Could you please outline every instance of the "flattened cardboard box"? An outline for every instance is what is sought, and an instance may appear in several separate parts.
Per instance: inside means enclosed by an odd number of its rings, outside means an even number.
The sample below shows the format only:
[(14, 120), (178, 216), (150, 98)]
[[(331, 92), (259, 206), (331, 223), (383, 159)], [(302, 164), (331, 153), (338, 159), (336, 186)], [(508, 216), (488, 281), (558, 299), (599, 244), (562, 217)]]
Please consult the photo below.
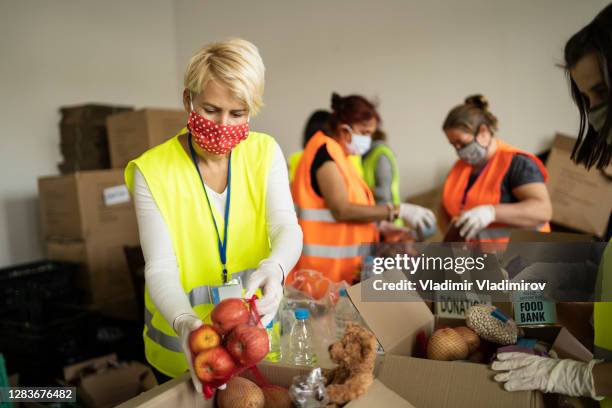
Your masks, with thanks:
[(130, 234), (137, 236), (137, 223), (134, 208), (129, 193), (125, 184), (122, 170), (98, 170), (77, 172), (71, 175), (43, 177), (38, 180), (41, 224), (44, 238), (81, 239), (87, 239), (93, 235), (106, 234)]
[[(553, 208), (553, 216), (552, 221), (561, 225), (601, 237), (605, 234), (612, 208), (612, 181), (595, 168), (588, 170), (572, 162), (570, 158), (571, 152), (576, 139), (561, 134), (557, 134), (546, 164), (549, 175), (549, 179), (547, 184)], [(606, 174), (612, 174), (612, 165), (606, 170)]]
[(74, 262), (83, 264), (84, 268), (77, 274), (76, 285), (87, 294), (90, 303), (104, 307), (107, 300), (125, 297), (133, 297), (134, 293), (132, 281), (124, 253), (124, 246), (138, 245), (138, 236), (133, 234), (102, 234), (93, 236), (86, 240), (46, 240), (46, 253), (48, 258), (52, 260)]
[(107, 118), (107, 124), (111, 163), (112, 168), (125, 168), (129, 161), (136, 158), (149, 149), (160, 144), (176, 135), (187, 123), (188, 115), (185, 111), (169, 109), (141, 109), (141, 110), (112, 115)]

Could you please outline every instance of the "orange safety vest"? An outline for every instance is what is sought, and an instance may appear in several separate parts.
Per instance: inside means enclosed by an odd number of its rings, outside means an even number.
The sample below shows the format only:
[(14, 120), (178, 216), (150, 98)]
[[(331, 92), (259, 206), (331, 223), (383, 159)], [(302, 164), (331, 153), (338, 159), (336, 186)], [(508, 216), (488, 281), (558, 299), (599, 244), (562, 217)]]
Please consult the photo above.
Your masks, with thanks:
[[(447, 176), (444, 186), (442, 200), (444, 208), (451, 217), (458, 217), (461, 212), (480, 205), (495, 205), (500, 203), (502, 182), (509, 168), (513, 158), (517, 154), (522, 154), (532, 159), (538, 166), (544, 177), (544, 181), (548, 181), (548, 173), (542, 162), (535, 155), (516, 149), (498, 139), (496, 152), (487, 163), (467, 193), (465, 192), (473, 167), (461, 159), (457, 161)], [(507, 224), (493, 223), (478, 234), (477, 242), (489, 242), (504, 243), (509, 241), (510, 228)], [(550, 225), (546, 223), (536, 229), (542, 232), (550, 232)]]
[[(362, 259), (361, 245), (379, 241), (377, 229), (374, 223), (349, 223), (336, 221), (327, 207), (323, 198), (317, 195), (312, 187), (310, 172), (316, 152), (322, 145), (326, 145), (329, 154), (336, 164), (344, 180), (350, 204), (375, 205), (373, 195), (339, 144), (335, 140), (319, 131), (311, 139), (306, 146), (302, 157), (297, 168), (291, 188), (299, 223), (303, 231), (304, 241), (303, 252), (294, 270), (309, 269), (319, 271), (335, 282), (344, 280), (350, 284), (358, 278)], [(288, 284), (292, 280), (289, 275)]]

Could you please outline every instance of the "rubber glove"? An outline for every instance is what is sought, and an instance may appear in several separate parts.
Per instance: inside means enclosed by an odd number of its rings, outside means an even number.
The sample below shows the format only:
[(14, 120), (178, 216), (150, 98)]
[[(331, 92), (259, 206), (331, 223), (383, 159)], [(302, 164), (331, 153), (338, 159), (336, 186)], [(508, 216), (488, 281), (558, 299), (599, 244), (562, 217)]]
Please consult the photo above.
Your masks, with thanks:
[(189, 367), (189, 369), (194, 387), (199, 395), (202, 393), (202, 385), (200, 381), (197, 377), (194, 370), (191, 351), (189, 345), (189, 337), (191, 332), (202, 326), (203, 322), (196, 315), (184, 314), (177, 317), (174, 322), (174, 328), (178, 335), (182, 349)]
[[(189, 337), (192, 332), (204, 324), (195, 314), (184, 314), (177, 317), (174, 322), (174, 327), (179, 337), (180, 343), (189, 367), (192, 382), (197, 393), (202, 395), (202, 384), (196, 375), (193, 367), (192, 354), (189, 345)], [(218, 389), (226, 389), (226, 383), (218, 387)]]
[(574, 397), (587, 396), (600, 401), (604, 398), (596, 396), (594, 386), (592, 371), (594, 365), (600, 362), (600, 360), (592, 360), (587, 363), (567, 359), (561, 360), (517, 352), (498, 353), (497, 358), (492, 365), (493, 370), (506, 372), (495, 375), (494, 379), (499, 382), (504, 382), (504, 388), (508, 391), (539, 390), (548, 393), (558, 393)]
[(264, 328), (273, 320), (283, 296), (283, 284), (284, 272), (279, 264), (271, 261), (262, 261), (256, 271), (250, 275), (249, 279), (246, 286), (246, 293), (245, 298), (249, 299), (254, 295), (258, 288), (262, 288), (263, 296), (255, 302), (256, 307), (258, 312), (261, 316), (261, 322)]
[(460, 228), (459, 234), (468, 241), (475, 238), (479, 232), (495, 221), (495, 209), (493, 205), (482, 205), (473, 208), (462, 213), (456, 221), (455, 225)]
[(399, 217), (401, 218), (409, 225), (413, 228), (423, 231), (430, 228), (436, 224), (436, 218), (434, 212), (424, 207), (407, 203), (401, 203), (399, 209)]

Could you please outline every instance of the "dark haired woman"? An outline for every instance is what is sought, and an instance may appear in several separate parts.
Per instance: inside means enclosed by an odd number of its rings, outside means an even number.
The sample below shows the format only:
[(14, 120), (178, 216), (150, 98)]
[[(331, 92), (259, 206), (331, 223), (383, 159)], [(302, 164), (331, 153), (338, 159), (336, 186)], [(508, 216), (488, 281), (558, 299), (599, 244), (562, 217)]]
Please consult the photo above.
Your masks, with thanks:
[[(308, 142), (317, 132), (321, 131), (324, 133), (328, 133), (327, 128), (330, 115), (331, 117), (331, 112), (324, 110), (315, 110), (309, 117), (306, 123), (304, 130), (302, 143), (302, 147), (305, 147)], [(294, 179), (296, 168), (303, 154), (303, 150), (299, 150), (289, 155), (288, 160), (289, 174), (290, 182)]]
[(334, 281), (344, 280), (350, 284), (358, 279), (361, 266), (360, 245), (378, 241), (378, 233), (375, 222), (392, 221), (400, 218), (413, 228), (431, 228), (436, 222), (433, 211), (411, 204), (394, 204), (376, 205), (372, 193), (348, 158), (349, 154), (363, 155), (370, 147), (372, 133), (376, 130), (380, 120), (375, 107), (363, 97), (356, 95), (344, 97), (332, 94), (332, 113), (329, 123), (330, 136), (320, 132), (313, 136), (306, 146), (291, 186), (299, 222), (304, 232), (304, 248), (295, 269), (313, 269), (321, 272)]
[[(563, 359), (544, 358), (523, 353), (500, 353), (492, 366), (493, 370), (504, 371), (495, 376), (495, 380), (504, 383), (504, 388), (509, 391), (536, 390), (574, 396), (586, 396), (599, 400), (601, 408), (612, 408), (612, 245), (608, 242), (599, 265), (597, 296), (600, 301), (593, 304), (594, 343), (594, 359), (586, 362)], [(571, 87), (572, 95), (580, 114), (579, 136), (571, 156), (576, 162), (589, 168), (595, 166), (603, 171), (609, 170), (612, 156), (612, 114), (609, 107), (612, 100), (612, 88), (610, 84), (612, 77), (612, 3), (599, 13), (591, 22), (570, 38), (565, 47), (565, 63)], [(600, 203), (609, 207), (612, 203)]]
[(442, 205), (445, 212), (458, 228), (462, 237), (469, 241), (505, 243), (508, 239), (510, 227), (551, 231), (548, 222), (552, 215), (552, 207), (545, 184), (547, 177), (546, 169), (539, 159), (533, 155), (519, 150), (494, 137), (497, 130), (497, 118), (488, 110), (488, 103), (482, 95), (475, 95), (467, 98), (464, 103), (453, 108), (446, 117), (443, 127), (449, 142), (456, 150), (459, 159), (448, 174), (443, 190)]

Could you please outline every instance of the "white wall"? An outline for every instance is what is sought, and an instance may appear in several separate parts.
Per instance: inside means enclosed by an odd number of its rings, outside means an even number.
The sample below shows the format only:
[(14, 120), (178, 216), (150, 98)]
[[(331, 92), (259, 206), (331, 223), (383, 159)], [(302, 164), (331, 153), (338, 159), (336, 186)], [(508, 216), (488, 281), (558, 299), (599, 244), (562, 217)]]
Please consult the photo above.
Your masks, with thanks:
[(294, 2), (281, 0), (254, 1), (150, 0), (0, 0), (0, 266), (41, 258), (36, 195), (38, 176), (56, 173), (59, 160), (58, 107), (85, 102), (100, 102), (149, 106), (179, 106), (182, 74), (190, 55), (204, 43), (239, 35), (258, 44), (268, 71), (264, 113), (254, 120), (254, 128), (276, 136), (286, 154), (299, 148), (303, 123), (313, 109), (328, 108), (331, 92), (360, 93), (379, 100), (382, 117), (401, 166), (403, 195), (422, 191), (442, 181), (454, 157), (439, 128), (447, 111), (470, 93), (481, 92), (490, 98), (491, 108), (501, 121), (501, 137), (522, 148), (535, 151), (546, 147), (555, 131), (576, 132), (576, 117), (562, 72), (554, 65), (561, 61), (563, 44), (571, 34), (585, 24), (607, 3), (603, 0), (564, 0), (516, 1), (464, 0), (460, 1), (352, 0)]
[(156, 106), (179, 106), (180, 92), (177, 76), (175, 49), (174, 11), (172, 2), (161, 0), (108, 0), (102, 1), (86, 0), (0, 0), (0, 266), (38, 259), (43, 256), (40, 239), (37, 194), (37, 178), (42, 175), (57, 174), (57, 163), (61, 161), (59, 146), (59, 106), (93, 102)]
[(445, 1), (369, 0), (333, 1), (315, 0), (299, 2), (279, 0), (267, 1), (234, 0), (230, 3), (192, 0), (176, 0), (178, 70), (183, 70), (191, 54), (204, 43), (233, 36), (241, 36), (254, 42), (259, 48), (267, 68), (267, 85), (264, 111), (253, 123), (257, 130), (268, 132), (277, 138), (286, 154), (298, 149), (305, 120), (315, 108), (328, 108), (332, 90), (342, 94), (359, 93), (379, 100), (382, 117), (392, 145), (398, 155), (402, 174), (402, 195), (424, 191), (442, 181), (455, 157), (439, 128), (448, 110), (472, 93), (481, 92), (489, 98), (492, 110), (501, 122), (500, 136), (518, 147), (533, 151), (544, 149), (550, 142), (556, 129), (575, 134), (577, 127), (577, 115), (572, 105), (562, 70), (554, 66), (562, 60), (562, 49), (569, 36), (591, 20), (608, 2), (601, 0), (551, 0), (529, 1), (477, 0)]

